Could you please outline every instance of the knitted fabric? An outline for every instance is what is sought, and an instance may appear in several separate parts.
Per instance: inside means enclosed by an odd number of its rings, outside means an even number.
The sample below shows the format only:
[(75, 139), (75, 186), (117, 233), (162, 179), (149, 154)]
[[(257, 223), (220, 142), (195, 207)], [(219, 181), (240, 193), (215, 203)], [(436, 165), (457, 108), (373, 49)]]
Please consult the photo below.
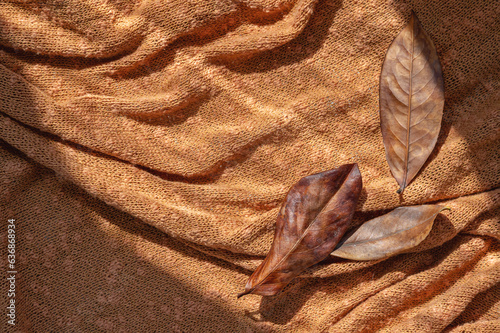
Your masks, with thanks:
[[(0, 222), (1, 270), (7, 272), (7, 220), (16, 219), (16, 326), (9, 325), (4, 315), (1, 324), (7, 332), (493, 332), (500, 331), (500, 158), (499, 141), (500, 111), (500, 6), (495, 1), (446, 1), (226, 0), (208, 1), (102, 0), (28, 1), (10, 0), (0, 6)], [(360, 262), (331, 258), (309, 269), (273, 298), (250, 295), (236, 300), (252, 271), (259, 265), (271, 246), (277, 212), (290, 186), (304, 176), (355, 162), (359, 165), (364, 185), (352, 227), (400, 206), (439, 203), (452, 208), (439, 215), (429, 236), (415, 249), (383, 261)], [(446, 97), (442, 126), (437, 145), (421, 171), (400, 197), (384, 155), (378, 106), (380, 69), (388, 46), (407, 23), (412, 8), (436, 46), (443, 67)], [(3, 295), (9, 288), (7, 279), (0, 284)], [(0, 306), (5, 310), (8, 299), (2, 296)]]

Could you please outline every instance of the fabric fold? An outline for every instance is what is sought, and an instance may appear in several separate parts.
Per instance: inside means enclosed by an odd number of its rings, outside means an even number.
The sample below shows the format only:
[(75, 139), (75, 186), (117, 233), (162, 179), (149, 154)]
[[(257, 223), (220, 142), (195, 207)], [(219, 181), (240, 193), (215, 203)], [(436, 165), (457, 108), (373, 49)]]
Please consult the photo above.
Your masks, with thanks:
[[(15, 219), (19, 272), (19, 329), (26, 331), (185, 331), (292, 332), (424, 331), (429, 332), (495, 331), (498, 326), (500, 212), (499, 93), (497, 50), (491, 46), (500, 44), (498, 11), (492, 3), (472, 2), (412, 3), (373, 1), (274, 0), (170, 1), (73, 0), (69, 1), (6, 1), (0, 8), (0, 183), (1, 239), (7, 240), (6, 219)], [(417, 247), (386, 260), (359, 262), (331, 257), (307, 270), (276, 297), (260, 298), (254, 295), (236, 300), (251, 272), (258, 266), (271, 247), (277, 213), (291, 185), (303, 177), (357, 162), (363, 179), (363, 188), (351, 228), (400, 206), (439, 203), (451, 208), (438, 216), (428, 237)], [(431, 156), (401, 196), (387, 164), (380, 129), (378, 85), (381, 65), (388, 46), (406, 23), (412, 8), (434, 42), (443, 68), (446, 95), (441, 131)]]

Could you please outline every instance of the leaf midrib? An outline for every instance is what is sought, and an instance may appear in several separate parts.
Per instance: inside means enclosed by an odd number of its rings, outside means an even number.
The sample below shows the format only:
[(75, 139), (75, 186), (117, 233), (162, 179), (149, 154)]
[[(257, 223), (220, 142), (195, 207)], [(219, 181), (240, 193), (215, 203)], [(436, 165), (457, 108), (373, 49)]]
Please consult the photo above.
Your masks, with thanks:
[(414, 36), (415, 20), (412, 16), (411, 39), (411, 48), (410, 59), (409, 80), (409, 84), (408, 105), (407, 120), (406, 135), (406, 147), (404, 166), (404, 174), (403, 183), (401, 189), (403, 192), (406, 185), (407, 180), (408, 172), (410, 137), (411, 112), (412, 106), (411, 107), (412, 91), (413, 70), (414, 40)]

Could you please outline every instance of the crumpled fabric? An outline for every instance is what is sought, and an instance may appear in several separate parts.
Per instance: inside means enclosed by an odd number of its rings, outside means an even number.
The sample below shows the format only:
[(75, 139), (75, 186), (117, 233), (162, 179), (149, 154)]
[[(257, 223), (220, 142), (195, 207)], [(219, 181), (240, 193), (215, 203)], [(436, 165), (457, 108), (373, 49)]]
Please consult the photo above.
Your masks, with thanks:
[[(499, 151), (500, 95), (498, 48), (500, 41), (499, 5), (489, 1), (330, 1), (300, 0), (136, 1), (110, 0), (30, 1), (10, 0), (0, 5), (0, 184), (1, 248), (7, 249), (7, 219), (16, 219), (17, 315), (15, 328), (3, 321), (6, 331), (39, 332), (494, 332), (500, 330), (500, 188), (500, 155)], [(272, 244), (276, 214), (290, 186), (304, 176), (358, 162), (364, 185), (352, 227), (400, 206), (439, 203), (452, 208), (439, 215), (429, 236), (413, 250), (383, 261), (356, 262), (332, 257), (308, 270), (273, 298), (250, 295), (236, 300), (252, 271), (260, 264)], [(446, 98), (442, 126), (437, 145), (429, 159), (401, 197), (386, 161), (380, 129), (378, 90), (380, 70), (388, 46), (406, 24), (413, 9), (436, 46), (443, 68)], [(7, 271), (7, 261), (1, 260), (2, 271)], [(8, 290), (7, 280), (2, 281), (2, 290)]]

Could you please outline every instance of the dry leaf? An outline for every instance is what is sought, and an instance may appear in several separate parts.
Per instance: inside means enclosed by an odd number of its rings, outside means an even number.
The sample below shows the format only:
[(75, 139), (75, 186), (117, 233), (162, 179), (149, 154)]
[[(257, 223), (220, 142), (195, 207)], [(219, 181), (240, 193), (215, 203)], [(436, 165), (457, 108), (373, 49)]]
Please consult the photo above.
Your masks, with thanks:
[(380, 107), (381, 127), (387, 160), (393, 175), (400, 186), (398, 193), (402, 192), (420, 170), (435, 146), (440, 129), (444, 103), (444, 90), (441, 66), (433, 43), (422, 27), (416, 16), (413, 12), (410, 22), (394, 40), (388, 50), (383, 65), (380, 80)]
[(367, 222), (362, 225), (331, 254), (335, 256), (355, 260), (373, 260), (384, 259), (412, 248), (416, 246), (426, 238), (432, 228), (433, 223), (437, 215), (443, 210), (448, 208), (438, 205), (420, 205), (422, 206), (403, 207), (397, 208), (388, 214), (378, 217)]
[(362, 187), (361, 175), (356, 164), (348, 164), (336, 169), (308, 176), (302, 179), (291, 188), (279, 213), (276, 224), (276, 229), (273, 243), (267, 257), (250, 277), (243, 292), (238, 297), (251, 293), (266, 296), (272, 296), (279, 292), (295, 277), (299, 275), (302, 271), (326, 258), (335, 247), (347, 229), (352, 218)]

